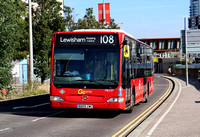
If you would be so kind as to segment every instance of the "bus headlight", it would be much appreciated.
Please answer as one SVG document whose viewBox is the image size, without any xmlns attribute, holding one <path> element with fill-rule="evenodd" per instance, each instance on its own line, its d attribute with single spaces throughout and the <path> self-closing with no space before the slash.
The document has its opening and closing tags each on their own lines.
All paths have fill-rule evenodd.
<svg viewBox="0 0 200 137">
<path fill-rule="evenodd" d="M 124 101 L 124 98 L 122 97 L 112 97 L 114 98 L 110 98 L 110 99 L 106 101 L 109 102 L 113 102 L 120 103 Z"/>
<path fill-rule="evenodd" d="M 59 96 L 50 96 L 50 100 L 53 101 L 65 101 Z"/>
</svg>

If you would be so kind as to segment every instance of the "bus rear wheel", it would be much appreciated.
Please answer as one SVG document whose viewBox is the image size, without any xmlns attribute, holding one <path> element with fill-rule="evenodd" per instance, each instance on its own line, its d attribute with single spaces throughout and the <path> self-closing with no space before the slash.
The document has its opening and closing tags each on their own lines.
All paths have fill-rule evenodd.
<svg viewBox="0 0 200 137">
<path fill-rule="evenodd" d="M 143 101 L 141 102 L 146 103 L 148 102 L 149 94 L 149 83 L 147 86 L 147 89 L 144 95 L 143 96 Z"/>
</svg>

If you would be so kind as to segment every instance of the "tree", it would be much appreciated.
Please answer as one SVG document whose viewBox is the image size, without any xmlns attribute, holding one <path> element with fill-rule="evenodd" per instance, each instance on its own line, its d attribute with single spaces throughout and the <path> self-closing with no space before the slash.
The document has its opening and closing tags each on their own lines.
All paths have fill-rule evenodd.
<svg viewBox="0 0 200 137">
<path fill-rule="evenodd" d="M 64 12 L 65 18 L 67 25 L 67 29 L 68 31 L 72 31 L 76 29 L 77 28 L 74 18 L 72 14 L 74 9 L 67 6 L 64 7 Z"/>
<path fill-rule="evenodd" d="M 108 25 L 107 29 L 117 29 L 118 25 L 119 24 L 116 24 L 114 19 L 112 18 L 110 18 L 110 25 Z"/>
<path fill-rule="evenodd" d="M 35 1 L 38 5 L 38 6 L 35 11 L 33 8 L 33 38 L 34 52 L 33 50 L 34 56 L 34 65 L 35 69 L 34 72 L 36 75 L 36 76 L 41 78 L 41 83 L 45 82 L 44 81 L 48 76 L 49 72 L 47 68 L 47 64 L 48 52 L 50 51 L 51 45 L 51 37 L 53 32 L 62 31 L 66 30 L 65 29 L 66 24 L 61 12 L 62 11 L 61 4 L 62 3 L 55 1 L 57 0 L 35 0 Z"/>
<path fill-rule="evenodd" d="M 27 58 L 27 56 L 29 53 L 29 30 L 27 15 L 28 14 L 27 11 L 26 7 L 27 7 L 25 2 L 20 2 L 22 1 L 18 0 L 19 2 L 19 3 L 15 5 L 16 11 L 17 9 L 19 16 L 18 14 L 19 18 L 17 18 L 18 35 L 18 40 L 16 42 L 15 51 L 13 55 L 13 60 L 14 60 L 18 59 L 16 60 Z"/>
<path fill-rule="evenodd" d="M 19 25 L 24 12 L 24 9 L 26 8 L 22 8 L 23 3 L 19 0 L 10 0 L 4 1 L 6 0 L 0 0 L 0 57 L 0 90 L 5 89 L 9 89 L 12 78 L 11 69 L 12 71 L 12 66 L 10 63 L 10 62 L 13 58 L 14 52 L 19 43 L 20 31 Z"/>
<path fill-rule="evenodd" d="M 77 23 L 74 21 L 74 18 L 72 14 L 74 9 L 69 7 L 65 7 L 65 8 L 64 12 L 66 16 L 66 20 L 68 23 L 68 30 L 71 31 L 75 30 L 76 29 L 117 29 L 117 25 L 118 26 L 114 21 L 115 20 L 111 18 L 111 24 L 109 25 L 104 24 L 100 23 L 100 22 L 104 21 L 102 19 L 99 23 L 98 21 L 94 15 L 93 14 L 93 8 L 88 8 L 86 9 L 86 13 L 82 19 L 80 18 Z"/>
<path fill-rule="evenodd" d="M 93 14 L 93 8 L 88 8 L 87 10 L 86 8 L 86 13 L 83 18 L 84 19 L 79 19 L 78 22 L 78 29 L 99 29 L 100 27 L 100 25 Z"/>
</svg>

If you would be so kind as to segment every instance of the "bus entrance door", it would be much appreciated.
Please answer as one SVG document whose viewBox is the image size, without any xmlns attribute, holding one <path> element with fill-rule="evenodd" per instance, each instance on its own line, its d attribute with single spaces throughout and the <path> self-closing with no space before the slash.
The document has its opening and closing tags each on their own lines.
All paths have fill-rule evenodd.
<svg viewBox="0 0 200 137">
<path fill-rule="evenodd" d="M 130 66 L 131 66 L 129 58 L 125 58 L 125 82 L 126 96 L 126 107 L 129 107 L 131 104 L 131 81 L 130 77 L 131 71 L 130 73 L 131 69 Z"/>
</svg>

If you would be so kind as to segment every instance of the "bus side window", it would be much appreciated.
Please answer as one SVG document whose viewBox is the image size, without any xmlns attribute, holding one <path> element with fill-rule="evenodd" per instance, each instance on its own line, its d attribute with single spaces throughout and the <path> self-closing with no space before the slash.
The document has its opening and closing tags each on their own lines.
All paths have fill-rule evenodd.
<svg viewBox="0 0 200 137">
<path fill-rule="evenodd" d="M 135 78 L 135 71 L 134 73 L 135 69 L 135 65 L 136 53 L 136 41 L 131 41 L 130 46 L 130 54 L 131 52 L 130 57 L 130 61 L 131 65 L 130 63 L 131 67 L 131 78 Z"/>
<path fill-rule="evenodd" d="M 135 52 L 136 55 L 134 68 L 135 70 L 135 77 L 137 78 L 141 77 L 141 71 L 140 73 L 141 69 L 140 70 L 141 66 L 141 52 L 140 43 L 138 42 L 136 42 L 136 49 L 135 50 L 136 54 Z"/>
</svg>

